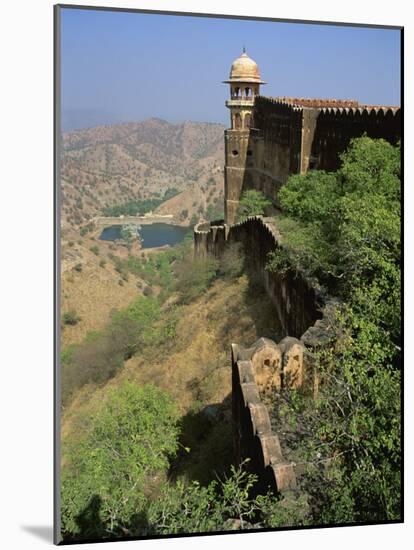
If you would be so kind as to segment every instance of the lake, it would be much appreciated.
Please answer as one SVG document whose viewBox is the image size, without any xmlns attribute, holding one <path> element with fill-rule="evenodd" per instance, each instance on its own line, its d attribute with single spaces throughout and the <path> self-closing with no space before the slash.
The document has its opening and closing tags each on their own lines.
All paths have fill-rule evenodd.
<svg viewBox="0 0 414 550">
<path fill-rule="evenodd" d="M 182 241 L 191 228 L 162 223 L 152 223 L 154 224 L 142 225 L 139 231 L 142 241 L 142 248 L 153 248 L 167 245 L 174 246 Z M 114 225 L 103 229 L 103 230 L 99 238 L 100 240 L 113 241 L 121 238 L 121 225 Z"/>
</svg>

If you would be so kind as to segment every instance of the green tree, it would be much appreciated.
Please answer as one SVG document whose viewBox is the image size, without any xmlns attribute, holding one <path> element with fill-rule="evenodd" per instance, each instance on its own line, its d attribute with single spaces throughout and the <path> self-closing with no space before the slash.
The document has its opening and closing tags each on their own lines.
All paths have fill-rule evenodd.
<svg viewBox="0 0 414 550">
<path fill-rule="evenodd" d="M 239 206 L 237 212 L 237 221 L 242 221 L 250 216 L 264 215 L 265 209 L 271 205 L 271 201 L 265 197 L 263 193 L 259 191 L 253 190 L 248 190 L 243 192 L 240 199 Z"/>
<path fill-rule="evenodd" d="M 100 531 L 97 536 L 111 536 L 122 533 L 121 529 L 127 526 L 131 517 L 145 507 L 149 485 L 156 486 L 164 476 L 169 464 L 169 458 L 176 454 L 178 447 L 177 411 L 168 395 L 156 387 L 149 385 L 142 387 L 126 382 L 119 388 L 113 388 L 97 412 L 89 419 L 80 436 L 65 449 L 65 463 L 62 474 L 62 532 L 75 537 L 93 533 L 97 527 Z M 99 522 L 95 525 L 82 525 L 79 520 L 88 508 L 93 500 L 99 499 Z"/>
<path fill-rule="evenodd" d="M 209 221 L 213 221 L 222 220 L 224 217 L 224 212 L 223 203 L 221 202 L 222 203 L 210 204 L 208 205 L 206 211 L 206 219 Z"/>
<path fill-rule="evenodd" d="M 275 250 L 269 257 L 268 269 L 280 271 L 302 271 L 308 276 L 315 276 L 326 285 L 331 293 L 341 298 L 342 305 L 333 323 L 337 331 L 339 344 L 319 356 L 319 367 L 323 384 L 319 400 L 315 404 L 317 422 L 310 431 L 317 435 L 310 440 L 308 450 L 311 463 L 318 452 L 331 462 L 330 477 L 316 475 L 309 489 L 319 486 L 314 499 L 325 497 L 318 505 L 319 514 L 326 522 L 375 521 L 399 518 L 400 510 L 400 327 L 400 193 L 400 150 L 385 141 L 362 137 L 352 141 L 348 150 L 341 156 L 342 166 L 336 173 L 311 172 L 304 176 L 292 176 L 280 191 L 279 196 L 286 218 L 277 221 L 283 236 L 283 249 Z"/>
<path fill-rule="evenodd" d="M 365 137 L 352 140 L 348 151 L 342 155 L 342 165 L 338 172 L 327 174 L 323 172 L 313 171 L 304 176 L 292 176 L 279 193 L 280 203 L 289 219 L 280 221 L 280 227 L 283 232 L 285 248 L 300 256 L 304 267 L 330 275 L 327 282 L 337 290 L 348 292 L 363 279 L 371 281 L 392 266 L 399 265 L 400 249 L 400 197 L 401 189 L 399 161 L 400 155 L 399 147 L 394 147 L 384 140 L 375 140 Z M 391 269 L 391 275 L 398 286 L 398 274 Z"/>
</svg>

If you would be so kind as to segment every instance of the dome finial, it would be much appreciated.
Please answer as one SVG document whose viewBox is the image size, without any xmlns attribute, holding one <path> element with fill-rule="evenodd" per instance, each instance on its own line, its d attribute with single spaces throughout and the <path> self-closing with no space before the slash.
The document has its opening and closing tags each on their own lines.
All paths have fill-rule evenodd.
<svg viewBox="0 0 414 550">
<path fill-rule="evenodd" d="M 243 45 L 243 53 L 246 53 L 246 48 L 244 44 Z"/>
</svg>

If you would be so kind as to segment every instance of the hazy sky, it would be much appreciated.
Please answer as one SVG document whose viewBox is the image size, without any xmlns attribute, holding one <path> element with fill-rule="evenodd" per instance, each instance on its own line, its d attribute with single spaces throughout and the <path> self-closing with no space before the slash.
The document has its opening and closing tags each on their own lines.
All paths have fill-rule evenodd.
<svg viewBox="0 0 414 550">
<path fill-rule="evenodd" d="M 228 123 L 228 111 L 223 104 L 228 95 L 228 86 L 222 83 L 228 76 L 232 61 L 240 55 L 244 43 L 248 53 L 260 66 L 262 78 L 269 83 L 262 87 L 262 94 L 275 96 L 326 97 L 357 99 L 363 103 L 400 105 L 400 34 L 398 30 L 364 28 L 195 17 L 85 10 L 64 8 L 61 12 L 62 46 L 62 105 L 64 129 L 124 121 L 135 121 L 157 116 L 172 122 L 187 120 Z"/>
</svg>

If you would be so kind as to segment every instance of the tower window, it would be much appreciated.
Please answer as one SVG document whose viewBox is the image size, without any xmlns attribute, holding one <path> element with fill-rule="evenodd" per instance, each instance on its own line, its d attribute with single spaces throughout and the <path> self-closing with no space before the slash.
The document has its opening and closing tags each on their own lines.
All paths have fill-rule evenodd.
<svg viewBox="0 0 414 550">
<path fill-rule="evenodd" d="M 236 113 L 235 116 L 235 129 L 241 129 L 242 123 L 242 122 L 241 118 L 240 113 Z"/>
<path fill-rule="evenodd" d="M 238 151 L 236 150 L 232 150 L 232 155 L 234 156 L 238 156 Z"/>
</svg>

